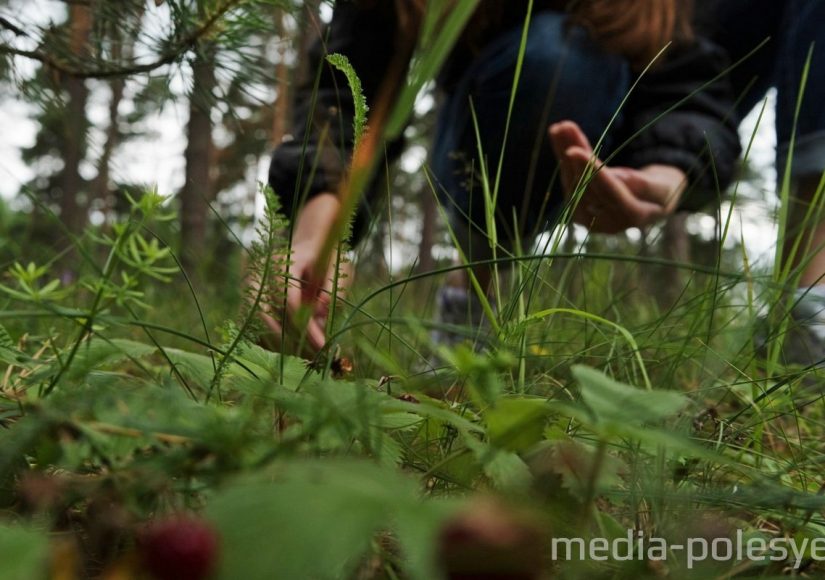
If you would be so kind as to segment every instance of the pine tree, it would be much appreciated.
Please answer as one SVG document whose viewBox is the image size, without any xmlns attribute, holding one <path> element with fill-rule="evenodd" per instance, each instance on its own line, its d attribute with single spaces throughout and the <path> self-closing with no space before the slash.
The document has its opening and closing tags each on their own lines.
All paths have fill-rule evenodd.
<svg viewBox="0 0 825 580">
<path fill-rule="evenodd" d="M 206 241 L 210 216 L 208 205 L 219 194 L 248 179 L 248 169 L 268 148 L 268 136 L 272 120 L 269 104 L 250 96 L 265 94 L 262 87 L 272 90 L 275 62 L 266 57 L 265 46 L 276 36 L 271 14 L 291 13 L 298 0 L 158 0 L 148 4 L 143 0 L 91 0 L 68 3 L 62 18 L 57 8 L 51 22 L 17 20 L 0 12 L 0 70 L 22 97 L 40 106 L 36 120 L 40 128 L 35 144 L 23 153 L 38 175 L 29 185 L 43 205 L 58 213 L 73 234 L 80 234 L 91 210 L 117 211 L 118 199 L 112 188 L 132 189 L 135 184 L 112 183 L 110 165 L 118 150 L 133 136 L 130 128 L 144 115 L 159 109 L 172 100 L 187 99 L 189 110 L 186 185 L 180 193 L 182 255 L 189 266 L 199 263 L 207 248 Z M 89 90 L 100 90 L 102 83 L 88 84 L 90 79 L 104 82 L 109 88 L 108 123 L 100 145 L 91 149 L 87 139 Z M 176 73 L 190 79 L 190 89 L 186 95 L 174 94 L 167 80 Z M 221 111 L 221 134 L 229 136 L 229 142 L 215 147 L 216 111 Z M 129 80 L 138 78 L 145 87 L 136 97 L 125 93 Z M 136 111 L 125 118 L 118 112 L 123 101 L 130 98 Z M 18 69 L 29 69 L 32 62 L 40 65 L 35 75 L 17 74 Z M 86 180 L 84 166 L 97 168 L 96 176 Z M 16 10 L 14 18 L 23 19 L 26 11 Z M 264 120 L 268 124 L 262 132 L 259 128 Z M 54 235 L 51 244 L 61 242 Z"/>
<path fill-rule="evenodd" d="M 181 256 L 184 267 L 193 272 L 207 253 L 207 230 L 208 208 L 213 199 L 210 175 L 210 171 L 213 154 L 213 128 L 211 114 L 215 87 L 214 46 L 210 43 L 204 43 L 198 50 L 192 62 L 192 89 L 189 98 L 189 120 L 187 126 L 187 144 L 184 155 L 186 166 L 184 185 L 180 192 L 180 230 Z"/>
</svg>

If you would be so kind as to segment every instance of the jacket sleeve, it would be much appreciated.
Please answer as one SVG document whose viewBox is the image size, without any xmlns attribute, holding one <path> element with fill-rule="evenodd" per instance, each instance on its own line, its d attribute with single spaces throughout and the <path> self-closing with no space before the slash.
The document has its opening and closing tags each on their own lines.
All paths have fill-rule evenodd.
<svg viewBox="0 0 825 580">
<path fill-rule="evenodd" d="M 345 76 L 324 61 L 327 54 L 341 53 L 347 57 L 361 80 L 363 91 L 368 103 L 373 103 L 389 67 L 393 55 L 396 20 L 391 8 L 394 2 L 355 3 L 351 1 L 340 0 L 336 5 L 325 36 L 315 41 L 310 50 L 306 77 L 300 80 L 293 98 L 292 132 L 273 152 L 269 172 L 269 183 L 281 202 L 284 213 L 290 217 L 309 198 L 323 192 L 336 192 L 349 164 L 354 143 L 354 105 L 352 95 Z"/>
<path fill-rule="evenodd" d="M 739 120 L 736 114 L 732 88 L 725 73 L 729 65 L 727 56 L 723 50 L 704 38 L 697 37 L 693 42 L 671 47 L 664 63 L 647 72 L 630 95 L 624 109 L 615 162 L 632 167 L 639 167 L 650 164 L 666 164 L 679 167 L 688 175 L 689 185 L 678 209 L 697 210 L 720 195 L 733 180 L 741 148 L 737 130 Z"/>
</svg>

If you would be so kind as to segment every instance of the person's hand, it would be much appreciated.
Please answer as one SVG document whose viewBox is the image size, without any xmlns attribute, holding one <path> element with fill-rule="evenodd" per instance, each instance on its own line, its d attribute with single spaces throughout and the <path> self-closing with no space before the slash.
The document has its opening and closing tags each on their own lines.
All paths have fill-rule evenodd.
<svg viewBox="0 0 825 580">
<path fill-rule="evenodd" d="M 571 121 L 563 121 L 549 126 L 549 134 L 554 152 L 559 163 L 561 183 L 568 198 L 572 196 L 589 166 L 593 174 L 573 213 L 573 221 L 599 233 L 617 233 L 632 227 L 644 227 L 672 213 L 677 206 L 687 182 L 685 173 L 677 167 L 665 165 L 649 165 L 639 169 L 623 167 L 608 167 L 595 157 L 592 146 L 578 125 Z"/>
<path fill-rule="evenodd" d="M 285 324 L 289 344 L 305 336 L 307 348 L 315 352 L 323 348 L 326 341 L 325 330 L 333 288 L 334 272 L 334 256 L 330 256 L 326 267 L 320 267 L 321 253 L 324 242 L 340 209 L 340 202 L 334 194 L 324 193 L 310 199 L 300 212 L 293 231 L 291 259 L 289 265 L 285 309 L 282 313 L 283 297 L 267 297 L 272 303 L 262 310 L 261 317 L 271 333 L 272 342 L 279 344 Z M 279 256 L 274 262 L 282 269 L 275 277 L 286 275 L 286 260 Z M 339 295 L 343 289 L 343 285 L 350 280 L 350 273 L 345 273 L 339 279 Z M 283 282 L 276 282 L 276 287 Z"/>
</svg>

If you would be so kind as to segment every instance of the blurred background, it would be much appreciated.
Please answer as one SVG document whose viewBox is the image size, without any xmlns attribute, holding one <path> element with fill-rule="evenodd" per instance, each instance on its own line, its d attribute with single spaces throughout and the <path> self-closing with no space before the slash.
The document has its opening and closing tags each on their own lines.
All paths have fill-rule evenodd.
<svg viewBox="0 0 825 580">
<path fill-rule="evenodd" d="M 166 2 L 162 0 L 98 1 L 4 0 L 0 2 L 0 224 L 0 264 L 27 259 L 49 259 L 67 250 L 67 234 L 79 235 L 88 225 L 105 230 L 127 206 L 124 195 L 152 188 L 169 197 L 181 216 L 165 235 L 188 269 L 206 280 L 238 282 L 242 249 L 254 236 L 253 222 L 263 206 L 258 183 L 266 180 L 269 152 L 290 131 L 291 87 L 307 65 L 305 50 L 331 15 L 331 5 L 317 0 Z M 584 230 L 571 231 L 570 240 L 584 250 L 595 244 L 622 245 L 627 252 L 657 252 L 681 261 L 701 260 L 704 253 L 714 256 L 719 221 L 733 211 L 724 250 L 739 264 L 743 247 L 753 268 L 769 268 L 775 241 L 776 179 L 774 167 L 773 95 L 769 95 L 760 124 L 755 110 L 741 128 L 743 144 L 755 133 L 753 150 L 743 168 L 733 209 L 729 200 L 705 213 L 675 216 L 669 222 L 645 232 L 634 230 L 611 240 L 587 239 Z M 427 271 L 455 257 L 420 168 L 427 162 L 427 146 L 435 98 L 424 92 L 416 105 L 416 120 L 407 132 L 409 146 L 395 169 L 391 206 L 377 214 L 370 237 L 357 252 L 373 257 L 365 267 L 381 277 L 411 270 Z M 75 276 L 67 259 L 63 277 Z M 219 14 L 219 27 L 208 24 Z M 55 216 L 67 227 L 56 227 Z"/>
</svg>

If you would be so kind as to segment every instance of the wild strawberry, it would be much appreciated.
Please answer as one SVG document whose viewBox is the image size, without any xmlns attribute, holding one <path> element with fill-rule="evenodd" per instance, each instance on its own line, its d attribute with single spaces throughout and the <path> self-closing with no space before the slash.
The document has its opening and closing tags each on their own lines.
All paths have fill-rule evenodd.
<svg viewBox="0 0 825 580">
<path fill-rule="evenodd" d="M 544 533 L 539 523 L 530 516 L 514 510 L 495 499 L 480 497 L 471 502 L 464 511 L 460 512 L 447 522 L 440 535 L 438 557 L 446 577 L 451 580 L 536 580 L 543 576 Z"/>
<path fill-rule="evenodd" d="M 150 523 L 139 536 L 139 549 L 144 568 L 159 580 L 205 580 L 214 571 L 218 557 L 218 537 L 213 528 L 204 521 L 188 515 L 178 515 L 170 518 Z"/>
</svg>

